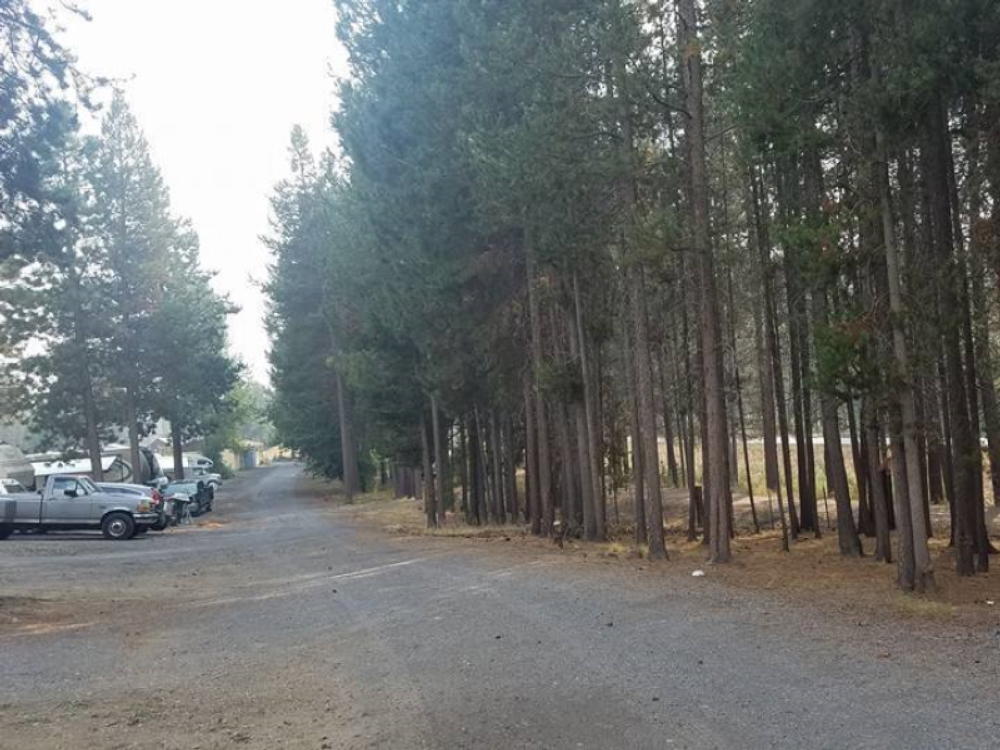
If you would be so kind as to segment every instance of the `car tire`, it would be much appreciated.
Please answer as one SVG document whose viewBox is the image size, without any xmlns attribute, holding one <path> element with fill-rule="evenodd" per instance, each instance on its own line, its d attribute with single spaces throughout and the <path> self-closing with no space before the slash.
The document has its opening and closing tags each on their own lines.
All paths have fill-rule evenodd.
<svg viewBox="0 0 1000 750">
<path fill-rule="evenodd" d="M 136 529 L 133 518 L 129 515 L 125 513 L 116 512 L 108 515 L 102 522 L 102 532 L 106 539 L 117 541 L 123 541 L 131 539 L 135 535 Z"/>
<path fill-rule="evenodd" d="M 6 539 L 12 535 L 14 531 L 13 525 L 0 525 L 0 540 Z"/>
</svg>

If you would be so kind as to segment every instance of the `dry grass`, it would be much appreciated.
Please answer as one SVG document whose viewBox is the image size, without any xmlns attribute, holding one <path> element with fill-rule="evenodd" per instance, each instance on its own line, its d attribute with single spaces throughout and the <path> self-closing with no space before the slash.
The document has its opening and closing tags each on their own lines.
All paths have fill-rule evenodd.
<svg viewBox="0 0 1000 750">
<path fill-rule="evenodd" d="M 929 618 L 955 618 L 958 609 L 953 605 L 937 600 L 915 595 L 905 595 L 901 593 L 891 600 L 891 605 L 896 614 L 922 619 Z"/>
</svg>

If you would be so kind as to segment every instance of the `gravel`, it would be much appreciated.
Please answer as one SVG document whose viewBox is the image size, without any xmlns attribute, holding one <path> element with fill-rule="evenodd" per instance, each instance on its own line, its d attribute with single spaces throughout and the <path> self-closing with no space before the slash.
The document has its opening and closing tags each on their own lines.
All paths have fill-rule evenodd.
<svg viewBox="0 0 1000 750">
<path fill-rule="evenodd" d="M 684 571 L 674 578 L 620 564 L 587 563 L 544 552 L 465 542 L 400 538 L 376 533 L 303 490 L 298 466 L 289 465 L 252 472 L 222 488 L 212 527 L 155 535 L 115 544 L 90 534 L 16 537 L 0 544 L 0 592 L 18 603 L 14 621 L 0 617 L 4 678 L 0 683 L 0 747 L 4 750 L 103 748 L 248 748 L 252 750 L 348 748 L 533 749 L 620 748 L 763 749 L 993 750 L 1000 745 L 1000 716 L 995 699 L 1000 651 L 985 638 L 932 639 L 891 624 L 822 620 L 759 594 L 735 591 Z"/>
</svg>

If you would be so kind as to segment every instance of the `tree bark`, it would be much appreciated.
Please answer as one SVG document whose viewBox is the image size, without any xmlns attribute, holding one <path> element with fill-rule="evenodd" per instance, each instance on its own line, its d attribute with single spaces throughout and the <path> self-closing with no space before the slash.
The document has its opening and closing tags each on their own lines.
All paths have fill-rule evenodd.
<svg viewBox="0 0 1000 750">
<path fill-rule="evenodd" d="M 606 534 L 604 519 L 600 477 L 601 469 L 601 460 L 598 445 L 597 423 L 594 402 L 592 366 L 588 350 L 588 340 L 584 323 L 583 303 L 581 296 L 578 275 L 574 270 L 573 277 L 573 286 L 577 348 L 580 361 L 583 384 L 584 409 L 583 418 L 583 438 L 586 450 L 581 452 L 581 469 L 586 466 L 588 477 L 583 477 L 590 503 L 593 528 L 587 527 L 588 538 L 596 540 L 605 538 Z"/>
<path fill-rule="evenodd" d="M 130 460 L 132 464 L 132 479 L 135 483 L 142 484 L 150 479 L 144 476 L 143 467 L 143 458 L 141 454 L 137 411 L 134 388 L 128 385 L 125 389 L 125 418 L 126 418 L 130 452 Z M 183 469 L 181 465 L 180 470 L 183 477 Z M 179 469 L 175 465 L 175 472 Z"/>
<path fill-rule="evenodd" d="M 636 395 L 636 387 L 634 361 L 630 337 L 627 330 L 621 338 L 622 344 L 622 357 L 624 365 L 626 384 L 625 394 L 629 428 L 631 449 L 630 466 L 632 479 L 635 519 L 635 539 L 637 545 L 645 544 L 648 540 L 645 504 L 644 471 L 642 461 L 642 442 L 640 425 L 638 399 Z"/>
<path fill-rule="evenodd" d="M 445 452 L 442 440 L 439 405 L 436 397 L 432 395 L 431 400 L 433 445 L 434 449 L 434 458 L 436 466 L 435 482 L 436 498 L 435 510 L 436 516 L 435 525 L 439 525 L 443 519 L 446 504 L 445 499 Z"/>
<path fill-rule="evenodd" d="M 928 547 L 917 440 L 918 427 L 906 338 L 902 322 L 904 307 L 900 282 L 901 274 L 892 209 L 888 167 L 882 133 L 876 130 L 876 146 L 878 157 L 876 179 L 888 275 L 893 358 L 897 376 L 904 387 L 894 391 L 897 396 L 902 429 L 903 451 L 905 458 L 905 496 L 902 487 L 896 492 L 897 524 L 902 535 L 909 534 L 912 538 L 907 540 L 907 545 L 913 550 L 912 572 L 900 570 L 900 583 L 905 587 L 911 584 L 916 591 L 923 591 L 934 587 L 933 568 Z M 900 554 L 901 564 L 911 564 Z"/>
<path fill-rule="evenodd" d="M 627 261 L 626 280 L 631 318 L 635 377 L 639 416 L 639 427 L 645 490 L 644 500 L 650 560 L 666 559 L 667 555 L 664 538 L 662 498 L 659 473 L 658 446 L 647 318 L 646 311 L 644 272 L 637 258 L 631 256 Z M 631 106 L 626 97 L 626 79 L 625 62 L 619 52 L 613 63 L 622 139 L 621 147 L 623 160 L 629 167 L 620 184 L 626 227 L 623 238 L 628 249 L 634 250 L 634 225 L 637 200 L 635 177 L 632 171 L 635 150 Z"/>
<path fill-rule="evenodd" d="M 540 498 L 538 488 L 538 452 L 536 443 L 533 388 L 530 379 L 526 377 L 523 385 L 525 410 L 526 454 L 526 486 L 528 498 L 526 507 L 528 520 L 535 535 L 540 533 L 539 519 L 541 514 L 540 509 Z"/>
<path fill-rule="evenodd" d="M 428 528 L 435 528 L 437 524 L 437 516 L 435 490 L 435 485 L 433 476 L 431 448 L 428 434 L 430 430 L 426 417 L 422 414 L 420 426 L 422 457 L 422 465 L 423 477 L 422 481 L 423 497 Z"/>
<path fill-rule="evenodd" d="M 170 421 L 172 450 L 175 470 L 174 480 L 181 480 L 185 479 L 185 472 L 183 464 L 183 438 L 182 431 L 179 419 L 173 419 Z"/>
<path fill-rule="evenodd" d="M 73 296 L 73 333 L 77 351 L 82 368 L 81 378 L 87 449 L 91 464 L 91 477 L 96 482 L 103 482 L 104 478 L 101 442 L 91 366 L 91 355 L 84 327 L 84 315 L 80 300 L 80 282 L 78 276 L 72 275 L 70 292 Z"/>
<path fill-rule="evenodd" d="M 659 361 L 660 390 L 666 447 L 667 471 L 672 487 L 676 488 L 680 487 L 677 457 L 675 450 L 675 437 L 671 417 L 671 410 L 667 376 L 664 358 L 661 353 Z"/>
<path fill-rule="evenodd" d="M 866 457 L 865 463 L 869 471 L 870 502 L 874 513 L 876 545 L 874 556 L 876 560 L 891 563 L 892 557 L 888 511 L 888 502 L 882 477 L 882 470 L 880 456 L 880 445 L 881 441 L 877 410 L 870 401 L 866 401 L 864 409 L 864 427 L 866 431 L 866 439 L 865 443 Z M 902 495 L 901 490 L 897 490 L 897 494 Z"/>
<path fill-rule="evenodd" d="M 734 294 L 731 269 L 727 274 L 728 292 L 730 307 L 733 312 L 734 323 L 730 328 L 730 343 L 733 353 L 733 370 L 738 421 L 738 425 L 740 433 L 750 507 L 755 533 L 760 534 L 760 527 L 756 508 L 748 445 L 741 375 L 737 355 L 737 342 L 735 328 Z"/>
<path fill-rule="evenodd" d="M 766 445 L 766 432 L 769 413 L 773 424 L 773 409 L 777 407 L 782 438 L 782 453 L 785 477 L 790 491 L 792 484 L 791 463 L 789 447 L 787 413 L 784 401 L 784 389 L 781 370 L 780 350 L 774 318 L 775 312 L 773 304 L 772 277 L 770 266 L 770 241 L 763 203 L 763 190 L 754 169 L 750 169 L 750 193 L 756 231 L 756 242 L 760 262 L 763 297 L 762 342 L 765 355 L 761 369 L 767 371 L 762 373 L 762 400 L 766 401 L 766 396 L 771 393 L 773 401 L 772 411 L 768 412 L 764 403 L 765 449 Z M 789 530 L 785 512 L 784 499 L 777 464 L 777 450 L 775 445 L 774 455 L 775 473 L 773 489 L 776 493 L 782 532 L 782 546 L 785 551 L 789 550 Z"/>
<path fill-rule="evenodd" d="M 348 401 L 341 375 L 335 368 L 334 373 L 336 393 L 338 408 L 338 417 L 340 432 L 343 480 L 348 502 L 352 502 L 355 496 L 361 491 L 356 450 L 353 434 L 353 429 L 348 411 Z"/>
<path fill-rule="evenodd" d="M 537 276 L 533 233 L 530 228 L 526 228 L 524 240 L 531 335 L 532 369 L 533 373 L 533 400 L 535 408 L 538 474 L 536 482 L 540 508 L 538 513 L 532 512 L 531 529 L 534 535 L 551 534 L 554 520 L 554 508 L 551 492 L 551 468 L 547 414 L 546 405 L 541 393 L 541 378 L 544 365 L 541 312 L 536 287 Z"/>
<path fill-rule="evenodd" d="M 956 568 L 960 576 L 974 575 L 976 566 L 975 504 L 977 483 L 975 458 L 979 451 L 978 438 L 972 432 L 962 359 L 961 338 L 954 333 L 961 321 L 940 320 L 946 373 L 950 390 L 949 397 L 952 437 L 952 460 L 956 474 L 954 507 L 955 517 Z M 925 176 L 929 183 L 938 187 L 930 191 L 934 239 L 941 269 L 940 290 L 941 312 L 946 315 L 961 314 L 961 302 L 959 270 L 955 255 L 949 192 L 942 187 L 948 184 L 947 166 L 949 147 L 945 110 L 938 95 L 931 109 L 928 133 L 929 163 L 930 173 Z"/>
<path fill-rule="evenodd" d="M 504 463 L 505 493 L 507 500 L 506 508 L 509 522 L 515 524 L 520 523 L 521 509 L 516 480 L 517 464 L 517 452 L 514 444 L 512 418 L 509 413 L 505 413 L 501 423 L 501 434 L 504 450 Z"/>
<path fill-rule="evenodd" d="M 699 261 L 701 301 L 701 332 L 704 366 L 703 370 L 709 442 L 705 447 L 713 458 L 708 479 L 707 515 L 711 549 L 710 559 L 718 564 L 731 560 L 730 494 L 729 467 L 725 459 L 728 449 L 728 425 L 722 357 L 721 322 L 709 222 L 709 187 L 706 161 L 703 104 L 702 60 L 695 0 L 677 0 L 678 39 L 682 53 L 682 67 L 686 102 L 688 161 L 694 242 Z"/>
</svg>

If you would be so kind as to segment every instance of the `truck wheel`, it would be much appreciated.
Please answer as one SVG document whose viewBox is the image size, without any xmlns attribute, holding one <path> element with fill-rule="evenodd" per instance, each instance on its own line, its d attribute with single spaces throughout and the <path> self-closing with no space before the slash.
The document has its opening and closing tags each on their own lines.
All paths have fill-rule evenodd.
<svg viewBox="0 0 1000 750">
<path fill-rule="evenodd" d="M 125 513 L 111 513 L 102 521 L 102 531 L 106 539 L 118 541 L 131 539 L 135 533 L 135 523 L 131 516 Z"/>
<path fill-rule="evenodd" d="M 0 525 L 0 540 L 6 539 L 12 535 L 14 531 L 13 525 Z"/>
</svg>

